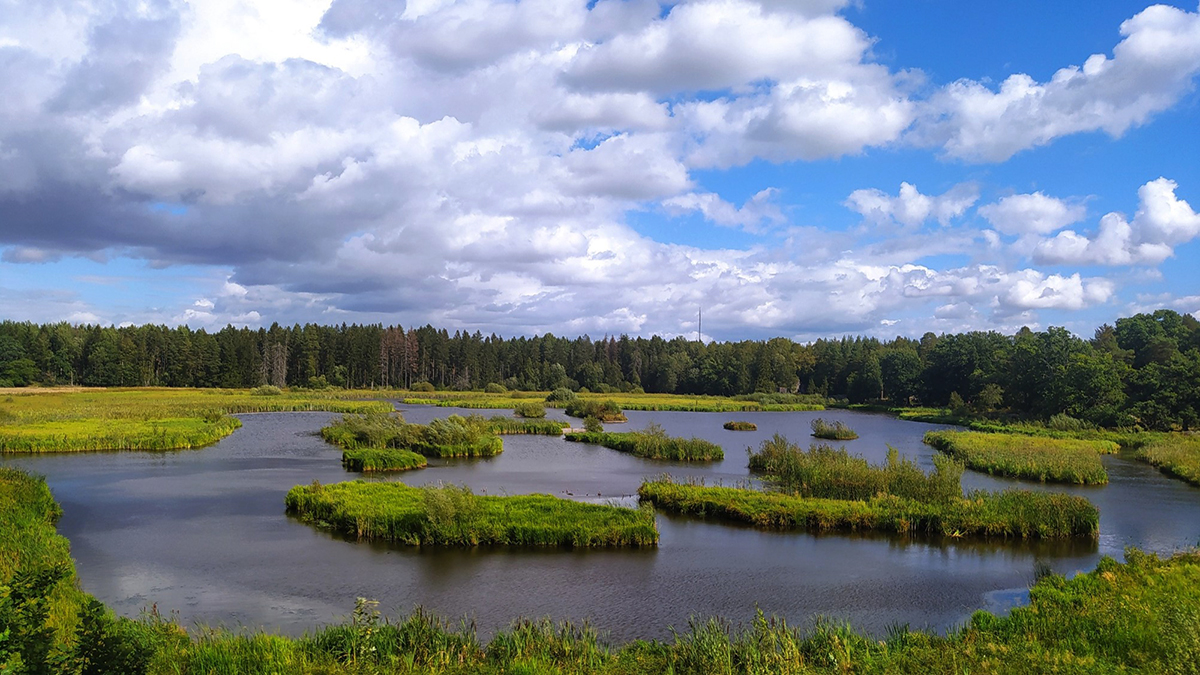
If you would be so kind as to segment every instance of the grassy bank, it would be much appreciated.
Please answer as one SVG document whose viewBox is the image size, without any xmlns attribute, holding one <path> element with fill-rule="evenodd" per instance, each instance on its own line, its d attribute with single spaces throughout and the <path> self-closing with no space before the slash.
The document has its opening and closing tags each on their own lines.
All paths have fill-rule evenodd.
<svg viewBox="0 0 1200 675">
<path fill-rule="evenodd" d="M 658 536 L 652 512 L 604 505 L 578 503 L 546 495 L 499 496 L 478 496 L 465 487 L 447 486 L 414 488 L 400 483 L 371 483 L 358 481 L 325 486 L 318 484 L 294 487 L 285 498 L 288 511 L 305 521 L 325 524 L 337 531 L 364 539 L 378 539 L 416 545 L 474 546 L 479 545 L 521 545 L 583 547 L 652 546 L 657 544 Z"/>
<path fill-rule="evenodd" d="M 724 423 L 723 428 L 727 430 L 736 431 L 753 431 L 757 430 L 757 425 L 751 422 L 745 421 L 731 421 Z"/>
<path fill-rule="evenodd" d="M 645 430 L 632 432 L 568 432 L 565 437 L 568 441 L 599 444 L 618 451 L 649 459 L 695 462 L 718 461 L 724 459 L 724 453 L 720 446 L 703 439 L 691 438 L 670 437 L 658 425 L 652 425 Z"/>
<path fill-rule="evenodd" d="M 347 471 L 364 472 L 401 471 L 422 468 L 428 465 L 425 456 L 406 450 L 390 448 L 361 448 L 343 451 L 342 462 Z"/>
<path fill-rule="evenodd" d="M 778 434 L 762 443 L 757 451 L 750 453 L 749 466 L 752 470 L 764 473 L 776 481 L 780 490 L 799 496 L 846 500 L 865 500 L 883 494 L 926 502 L 945 503 L 962 497 L 961 479 L 962 465 L 946 457 L 934 456 L 935 470 L 927 474 L 908 458 L 901 458 L 896 450 L 889 449 L 887 463 L 882 466 L 870 465 L 865 458 L 822 444 L 814 444 L 806 451 Z"/>
<path fill-rule="evenodd" d="M 644 482 L 639 489 L 639 497 L 664 510 L 687 515 L 724 518 L 768 529 L 799 529 L 813 531 L 879 531 L 903 534 L 918 533 L 948 536 L 980 536 L 1014 538 L 1037 538 L 1096 537 L 1098 532 L 1098 510 L 1084 498 L 1069 495 L 1015 490 L 992 493 L 979 493 L 941 503 L 922 502 L 886 494 L 863 500 L 813 498 L 741 488 L 704 486 L 663 479 Z"/>
<path fill-rule="evenodd" d="M 851 429 L 841 421 L 835 421 L 831 422 L 827 421 L 822 418 L 817 418 L 811 421 L 810 426 L 812 430 L 812 436 L 820 439 L 829 440 L 853 440 L 858 438 L 858 434 Z"/>
<path fill-rule="evenodd" d="M 731 397 L 695 395 L 638 393 L 614 393 L 580 393 L 577 398 L 584 400 L 610 400 L 623 410 L 651 411 L 711 412 L 788 411 L 819 411 L 825 409 L 825 398 L 814 395 L 777 394 L 754 394 Z M 479 409 L 514 409 L 520 405 L 544 400 L 550 392 L 508 392 L 500 394 L 490 394 L 482 392 L 398 392 L 387 392 L 407 404 L 418 404 Z M 563 402 L 547 402 L 548 407 L 565 407 Z"/>
<path fill-rule="evenodd" d="M 316 392 L 256 395 L 246 390 L 122 389 L 74 389 L 43 392 L 33 389 L 6 396 L 0 406 L 0 452 L 66 452 L 96 450 L 166 450 L 203 447 L 229 435 L 241 425 L 228 415 L 239 413 L 309 411 L 354 412 L 387 411 L 393 408 L 387 402 L 352 400 Z"/>
<path fill-rule="evenodd" d="M 1101 453 L 1116 453 L 1120 447 L 1112 441 L 1094 440 L 1062 439 L 1012 434 L 969 432 L 936 431 L 926 433 L 924 441 L 938 450 L 964 462 L 971 469 L 996 475 L 1059 483 L 1084 484 L 1106 484 L 1108 477 L 1100 458 Z"/>
<path fill-rule="evenodd" d="M 407 423 L 399 413 L 388 414 L 346 415 L 334 423 L 321 429 L 321 435 L 327 441 L 348 450 L 364 448 L 390 448 L 408 450 L 429 457 L 491 457 L 503 451 L 503 441 L 494 433 L 490 422 L 477 415 L 465 417 L 452 415 L 445 419 L 436 419 L 425 425 Z"/>
<path fill-rule="evenodd" d="M 1137 458 L 1160 468 L 1163 472 L 1181 479 L 1193 485 L 1200 486 L 1200 436 L 1177 434 L 1160 435 L 1137 450 Z"/>
</svg>

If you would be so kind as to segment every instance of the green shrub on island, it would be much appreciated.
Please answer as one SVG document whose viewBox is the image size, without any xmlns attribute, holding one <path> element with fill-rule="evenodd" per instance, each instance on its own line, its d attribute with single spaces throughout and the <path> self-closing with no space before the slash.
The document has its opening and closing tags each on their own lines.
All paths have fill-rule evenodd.
<svg viewBox="0 0 1200 675">
<path fill-rule="evenodd" d="M 723 424 L 724 429 L 734 431 L 753 431 L 757 430 L 756 424 L 746 421 L 730 421 Z"/>
<path fill-rule="evenodd" d="M 962 498 L 961 478 L 963 466 L 946 456 L 934 455 L 934 471 L 927 474 L 908 458 L 901 458 L 895 448 L 889 448 L 886 465 L 880 466 L 871 465 L 861 456 L 852 455 L 844 449 L 836 449 L 824 444 L 814 444 L 806 451 L 777 433 L 773 438 L 763 441 L 758 451 L 750 453 L 749 468 L 767 474 L 778 483 L 779 489 L 799 496 L 846 500 L 867 500 L 879 495 L 891 495 L 922 502 L 943 503 Z"/>
<path fill-rule="evenodd" d="M 540 401 L 529 401 L 517 403 L 514 407 L 514 414 L 521 418 L 534 419 L 544 418 L 546 415 L 546 411 L 544 403 Z"/>
<path fill-rule="evenodd" d="M 724 453 L 720 446 L 704 439 L 669 437 L 661 427 L 652 423 L 645 430 L 630 432 L 568 432 L 565 437 L 568 441 L 599 444 L 618 451 L 649 459 L 695 462 L 718 461 L 724 459 Z"/>
<path fill-rule="evenodd" d="M 250 390 L 250 395 L 255 396 L 280 396 L 284 393 L 281 388 L 273 385 L 266 384 L 254 388 Z"/>
<path fill-rule="evenodd" d="M 504 385 L 497 383 L 493 382 L 487 384 L 484 389 L 484 392 L 490 394 L 502 394 L 507 393 L 507 389 Z"/>
<path fill-rule="evenodd" d="M 1179 434 L 1158 436 L 1138 449 L 1135 456 L 1139 459 L 1160 468 L 1164 473 L 1181 479 L 1193 485 L 1200 486 L 1200 436 Z"/>
<path fill-rule="evenodd" d="M 953 537 L 966 536 L 1051 539 L 1073 537 L 1097 537 L 1099 512 L 1087 499 L 1073 495 L 1017 490 L 990 493 L 982 492 L 944 502 L 925 502 L 884 494 L 861 500 L 814 498 L 742 488 L 718 487 L 681 483 L 665 478 L 642 483 L 638 497 L 666 511 L 693 516 L 724 518 L 768 529 L 800 529 L 819 532 L 832 531 L 878 531 L 902 534 L 920 533 Z"/>
<path fill-rule="evenodd" d="M 830 440 L 853 440 L 858 438 L 858 434 L 840 421 L 829 422 L 821 418 L 815 418 L 810 424 L 812 431 L 812 436 L 823 439 Z"/>
<path fill-rule="evenodd" d="M 1120 448 L 1115 442 L 1102 440 L 1064 439 L 1014 434 L 944 431 L 927 432 L 923 441 L 936 449 L 965 463 L 968 468 L 990 474 L 1049 482 L 1076 484 L 1105 484 L 1109 480 L 1099 455 L 1116 453 Z"/>
<path fill-rule="evenodd" d="M 491 422 L 478 415 L 463 416 L 453 415 L 444 419 L 436 419 L 424 425 L 406 423 L 399 413 L 386 414 L 345 415 L 337 422 L 321 429 L 321 434 L 324 439 L 345 449 L 372 448 L 394 448 L 405 449 L 430 457 L 489 457 L 501 453 L 504 444 L 492 429 Z"/>
<path fill-rule="evenodd" d="M 564 411 L 569 416 L 579 418 L 594 417 L 605 423 L 622 422 L 628 421 L 620 408 L 613 400 L 603 400 L 575 398 L 567 402 Z"/>
<path fill-rule="evenodd" d="M 597 418 L 593 416 L 584 417 L 584 432 L 599 434 L 604 432 L 604 427 L 602 422 Z"/>
<path fill-rule="evenodd" d="M 577 394 L 569 388 L 561 387 L 550 392 L 545 398 L 545 402 L 552 402 L 565 403 L 577 399 Z"/>
<path fill-rule="evenodd" d="M 652 511 L 570 501 L 548 495 L 476 496 L 469 488 L 451 485 L 411 487 L 402 483 L 353 481 L 329 485 L 315 484 L 291 488 L 286 497 L 287 511 L 307 522 L 322 523 L 341 533 L 364 539 L 376 539 L 415 545 L 466 546 L 489 545 L 513 545 L 587 547 L 657 546 L 658 535 Z"/>
<path fill-rule="evenodd" d="M 393 448 L 360 448 L 344 450 L 342 458 L 343 465 L 348 471 L 367 472 L 402 471 L 427 467 L 427 461 L 425 456 L 411 451 Z"/>
</svg>

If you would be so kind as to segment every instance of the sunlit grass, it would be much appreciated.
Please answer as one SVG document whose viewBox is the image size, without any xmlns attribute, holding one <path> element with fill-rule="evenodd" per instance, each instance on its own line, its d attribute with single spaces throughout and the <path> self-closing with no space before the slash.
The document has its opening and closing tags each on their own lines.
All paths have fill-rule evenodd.
<svg viewBox="0 0 1200 675">
<path fill-rule="evenodd" d="M 1081 484 L 1105 484 L 1109 480 L 1099 455 L 1116 453 L 1121 447 L 1112 441 L 1096 440 L 1062 439 L 1016 434 L 940 431 L 926 433 L 924 441 L 938 450 L 964 462 L 968 468 L 990 474 L 1050 482 Z"/>
<path fill-rule="evenodd" d="M 422 455 L 406 450 L 391 448 L 360 448 L 343 451 L 342 464 L 348 471 L 365 472 L 402 471 L 427 467 L 427 459 Z"/>
<path fill-rule="evenodd" d="M 724 450 L 718 445 L 704 439 L 671 437 L 659 426 L 653 424 L 643 430 L 631 432 L 569 432 L 564 436 L 568 441 L 598 444 L 622 452 L 648 459 L 669 460 L 691 462 L 705 462 L 724 460 Z"/>
<path fill-rule="evenodd" d="M 1160 468 L 1163 472 L 1181 479 L 1193 485 L 1200 486 L 1200 436 L 1180 434 L 1159 435 L 1136 452 L 1137 458 Z"/>
</svg>

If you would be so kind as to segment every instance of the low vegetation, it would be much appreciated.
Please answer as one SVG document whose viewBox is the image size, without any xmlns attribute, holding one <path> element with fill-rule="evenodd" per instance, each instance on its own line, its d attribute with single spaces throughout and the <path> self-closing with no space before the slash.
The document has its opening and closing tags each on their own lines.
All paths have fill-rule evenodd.
<svg viewBox="0 0 1200 675">
<path fill-rule="evenodd" d="M 490 394 L 483 392 L 448 391 L 424 393 L 415 396 L 408 392 L 398 391 L 393 394 L 404 403 L 478 409 L 515 409 L 521 405 L 538 402 L 553 407 L 564 407 L 569 400 L 575 399 L 613 402 L 620 410 L 698 412 L 716 412 L 720 413 L 745 412 L 821 411 L 825 409 L 826 399 L 819 395 L 779 394 L 751 394 L 731 397 L 721 396 L 631 392 L 587 393 L 563 389 L 567 394 L 531 391 L 527 392 L 510 391 L 504 394 Z"/>
<path fill-rule="evenodd" d="M 757 430 L 757 425 L 751 422 L 745 421 L 730 421 L 723 424 L 724 429 L 734 431 L 753 431 Z"/>
<path fill-rule="evenodd" d="M 427 467 L 427 460 L 425 456 L 408 450 L 392 448 L 357 448 L 343 451 L 342 462 L 347 471 L 367 472 L 402 471 Z"/>
<path fill-rule="evenodd" d="M 484 643 L 469 624 L 452 624 L 418 609 L 406 617 L 384 618 L 370 601 L 360 599 L 348 620 L 295 639 L 249 630 L 203 629 L 192 634 L 154 612 L 138 621 L 114 617 L 103 605 L 78 590 L 66 540 L 53 531 L 59 510 L 42 480 L 6 468 L 0 471 L 0 635 L 0 670 L 12 673 L 193 675 L 208 674 L 270 675 L 280 673 L 447 675 L 526 673 L 532 675 L 683 675 L 736 674 L 839 675 L 997 673 L 1190 673 L 1200 656 L 1200 553 L 1190 552 L 1163 559 L 1129 548 L 1124 563 L 1104 557 L 1094 571 L 1068 579 L 1054 574 L 1042 576 L 1030 590 L 1030 603 L 1001 617 L 980 610 L 963 627 L 942 635 L 902 628 L 890 631 L 884 640 L 857 632 L 844 624 L 820 621 L 807 630 L 761 614 L 745 625 L 717 619 L 691 621 L 668 641 L 641 641 L 610 647 L 589 625 L 519 620 Z"/>
<path fill-rule="evenodd" d="M 388 414 L 346 415 L 332 425 L 322 428 L 321 433 L 324 439 L 345 449 L 377 448 L 394 448 L 408 450 L 429 457 L 491 457 L 503 451 L 503 441 L 495 434 L 489 421 L 475 414 L 467 417 L 452 415 L 444 419 L 436 419 L 425 425 L 407 423 L 399 413 Z"/>
<path fill-rule="evenodd" d="M 932 431 L 925 435 L 925 442 L 938 450 L 964 462 L 968 468 L 990 474 L 1049 482 L 1077 484 L 1106 484 L 1108 477 L 1100 458 L 1101 453 L 1116 453 L 1121 446 L 1111 441 L 1050 438 L 1017 434 L 943 431 Z"/>
<path fill-rule="evenodd" d="M 544 418 L 546 415 L 546 410 L 544 404 L 539 401 L 518 402 L 514 407 L 514 414 L 521 418 L 534 419 Z"/>
<path fill-rule="evenodd" d="M 536 419 L 516 419 L 504 416 L 494 416 L 487 421 L 489 431 L 498 435 L 550 435 L 554 436 L 561 435 L 564 428 L 568 427 L 569 423 L 558 420 Z"/>
<path fill-rule="evenodd" d="M 324 410 L 339 412 L 388 411 L 393 405 L 380 401 L 358 401 L 309 392 L 302 394 L 264 394 L 256 390 L 199 390 L 177 389 L 93 390 L 73 389 L 42 391 L 31 389 L 7 397 L 0 408 L 0 452 L 69 452 L 99 450 L 171 450 L 203 447 L 221 439 L 240 427 L 240 421 L 228 415 L 237 413 Z"/>
<path fill-rule="evenodd" d="M 694 516 L 725 518 L 768 529 L 802 529 L 812 531 L 879 531 L 903 534 L 919 533 L 946 536 L 977 536 L 1015 538 L 1040 538 L 1095 537 L 1098 533 L 1098 510 L 1084 498 L 1071 495 L 1017 490 L 994 493 L 977 493 L 943 502 L 924 502 L 888 494 L 881 494 L 862 500 L 816 498 L 744 488 L 708 486 L 676 482 L 665 478 L 643 483 L 639 490 L 639 497 L 666 511 Z"/>
<path fill-rule="evenodd" d="M 908 458 L 901 458 L 895 449 L 890 449 L 884 466 L 873 466 L 863 458 L 823 444 L 814 444 L 806 451 L 777 434 L 773 438 L 762 442 L 758 451 L 750 453 L 749 468 L 767 474 L 777 483 L 778 490 L 802 497 L 866 501 L 878 495 L 890 495 L 923 502 L 945 503 L 962 498 L 961 478 L 963 466 L 948 457 L 934 456 L 935 469 L 927 474 Z"/>
<path fill-rule="evenodd" d="M 610 400 L 603 400 L 575 398 L 566 402 L 564 410 L 567 415 L 578 418 L 594 417 L 604 423 L 625 422 L 627 418 L 617 404 Z"/>
<path fill-rule="evenodd" d="M 1157 437 L 1137 450 L 1136 457 L 1160 468 L 1163 472 L 1181 479 L 1193 485 L 1200 486 L 1200 436 L 1179 434 L 1171 434 Z"/>
<path fill-rule="evenodd" d="M 630 432 L 608 432 L 600 431 L 568 432 L 565 437 L 568 441 L 598 444 L 622 452 L 649 459 L 695 462 L 718 461 L 724 459 L 724 452 L 720 446 L 704 439 L 669 437 L 659 425 L 651 424 L 645 430 Z"/>
<path fill-rule="evenodd" d="M 851 429 L 841 421 L 835 421 L 831 422 L 827 421 L 822 418 L 816 418 L 810 422 L 813 437 L 829 440 L 853 440 L 858 438 L 858 434 Z"/>
<path fill-rule="evenodd" d="M 547 495 L 483 496 L 473 494 L 469 488 L 450 485 L 417 488 L 394 482 L 382 483 L 357 481 L 330 485 L 315 484 L 293 488 L 285 498 L 288 511 L 305 521 L 323 524 L 339 532 L 360 538 L 385 540 L 414 545 L 472 546 L 481 545 L 516 545 L 581 547 L 656 546 L 658 535 L 652 511 L 570 501 Z"/>
</svg>

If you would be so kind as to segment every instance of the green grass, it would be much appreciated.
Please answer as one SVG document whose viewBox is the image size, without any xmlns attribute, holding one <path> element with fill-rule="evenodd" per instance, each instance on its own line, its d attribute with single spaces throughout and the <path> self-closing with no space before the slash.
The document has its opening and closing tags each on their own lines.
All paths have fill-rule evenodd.
<svg viewBox="0 0 1200 675">
<path fill-rule="evenodd" d="M 464 416 L 452 415 L 445 419 L 436 419 L 425 425 L 407 423 L 399 413 L 388 414 L 346 415 L 334 423 L 321 429 L 322 436 L 326 441 L 347 449 L 372 448 L 394 448 L 408 450 L 429 457 L 491 457 L 503 451 L 503 441 L 495 434 L 489 421 L 478 415 Z"/>
<path fill-rule="evenodd" d="M 366 472 L 389 471 L 402 471 L 427 467 L 427 460 L 425 456 L 406 450 L 391 448 L 357 448 L 343 451 L 342 462 L 347 471 Z"/>
<path fill-rule="evenodd" d="M 697 395 L 642 393 L 581 393 L 576 397 L 581 400 L 611 401 L 622 410 L 700 412 L 797 411 L 819 411 L 825 409 L 825 398 L 814 395 L 775 394 L 755 394 L 732 397 Z M 389 392 L 389 396 L 401 399 L 405 403 L 481 409 L 515 409 L 518 405 L 544 401 L 549 392 L 509 392 L 501 394 L 490 394 L 482 392 L 439 392 L 427 393 Z M 547 407 L 564 407 L 562 402 L 545 402 Z"/>
<path fill-rule="evenodd" d="M 1101 453 L 1117 453 L 1121 447 L 1112 441 L 1096 440 L 1062 439 L 1012 434 L 942 431 L 927 432 L 924 441 L 938 450 L 964 462 L 968 468 L 989 474 L 1050 482 L 1077 484 L 1106 484 L 1108 477 L 1100 458 Z"/>
<path fill-rule="evenodd" d="M 757 430 L 757 425 L 751 422 L 743 421 L 730 421 L 723 424 L 724 429 L 734 431 L 753 431 Z"/>
<path fill-rule="evenodd" d="M 502 435 L 546 435 L 557 436 L 562 435 L 563 429 L 569 426 L 568 422 L 558 420 L 534 419 L 518 419 L 501 416 L 492 416 L 488 421 L 488 427 L 491 433 Z"/>
<path fill-rule="evenodd" d="M 468 488 L 453 486 L 428 486 L 416 488 L 399 483 L 382 483 L 357 481 L 330 485 L 298 486 L 289 491 L 286 500 L 287 510 L 305 521 L 326 524 L 336 531 L 366 539 L 378 539 L 416 545 L 474 546 L 479 545 L 518 545 L 584 547 L 651 546 L 657 545 L 658 535 L 652 511 L 569 501 L 547 495 L 495 496 L 475 496 Z"/>
<path fill-rule="evenodd" d="M 858 438 L 858 434 L 840 421 L 829 422 L 821 418 L 815 418 L 810 424 L 812 431 L 812 436 L 822 439 L 829 440 L 853 440 Z"/>
<path fill-rule="evenodd" d="M 657 425 L 651 424 L 646 430 L 631 432 L 569 432 L 564 437 L 569 441 L 599 444 L 618 451 L 649 459 L 695 462 L 718 461 L 724 459 L 724 452 L 720 446 L 703 439 L 670 437 Z"/>
<path fill-rule="evenodd" d="M 1138 449 L 1135 456 L 1139 459 L 1160 468 L 1164 473 L 1181 479 L 1193 485 L 1200 486 L 1200 436 L 1180 434 L 1159 435 Z"/>
<path fill-rule="evenodd" d="M 806 451 L 777 434 L 773 438 L 763 441 L 758 451 L 750 453 L 749 466 L 752 470 L 766 473 L 778 483 L 779 489 L 798 496 L 848 500 L 865 500 L 884 494 L 925 502 L 945 503 L 962 497 L 961 478 L 963 466 L 948 457 L 934 456 L 935 469 L 927 475 L 908 458 L 901 458 L 896 450 L 889 448 L 887 464 L 874 467 L 863 458 L 823 444 L 814 444 Z"/>
<path fill-rule="evenodd" d="M 165 450 L 203 447 L 223 438 L 238 428 L 241 423 L 227 415 L 240 413 L 326 410 L 333 412 L 390 411 L 394 406 L 382 401 L 363 401 L 340 398 L 352 393 L 331 394 L 311 392 L 256 395 L 247 390 L 154 389 L 109 389 L 23 390 L 6 397 L 0 416 L 0 452 L 67 452 L 97 450 Z"/>
<path fill-rule="evenodd" d="M 992 493 L 979 493 L 941 503 L 923 502 L 885 494 L 862 500 L 812 498 L 743 488 L 707 486 L 681 483 L 666 478 L 642 483 L 638 496 L 667 511 L 694 516 L 725 518 L 768 529 L 799 529 L 813 531 L 879 531 L 903 534 L 918 533 L 948 536 L 977 536 L 1015 538 L 1040 538 L 1095 537 L 1098 533 L 1098 510 L 1084 498 L 1071 495 L 1015 490 Z"/>
</svg>

